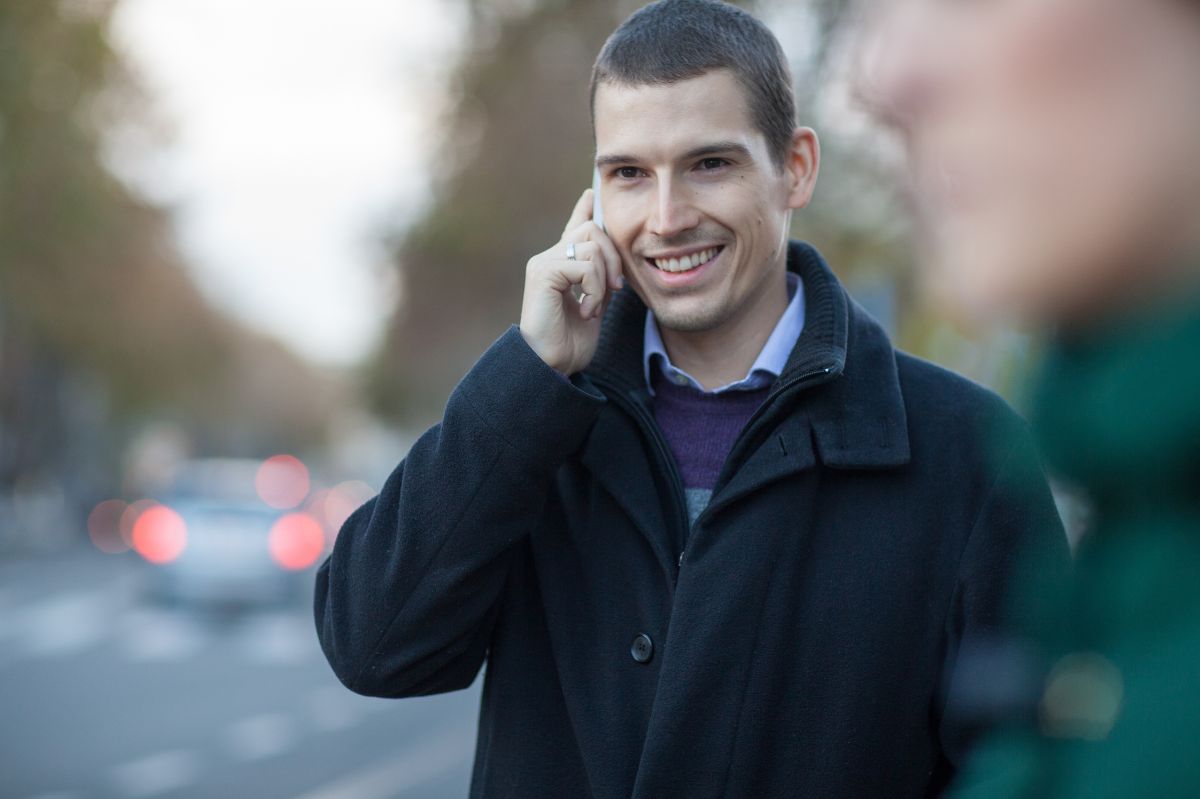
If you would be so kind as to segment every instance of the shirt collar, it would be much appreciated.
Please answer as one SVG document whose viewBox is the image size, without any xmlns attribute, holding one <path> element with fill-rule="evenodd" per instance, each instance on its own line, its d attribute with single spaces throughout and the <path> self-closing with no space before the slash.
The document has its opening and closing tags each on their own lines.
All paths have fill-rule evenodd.
<svg viewBox="0 0 1200 799">
<path fill-rule="evenodd" d="M 744 378 L 711 390 L 705 390 L 696 379 L 671 364 L 652 312 L 648 307 L 645 316 L 643 350 L 643 371 L 647 389 L 652 395 L 651 363 L 656 360 L 666 378 L 682 385 L 690 385 L 706 393 L 717 393 L 729 390 L 752 389 L 768 384 L 782 372 L 790 354 L 804 327 L 805 309 L 803 286 L 799 274 L 788 270 L 786 274 L 789 302 L 753 364 Z"/>
</svg>

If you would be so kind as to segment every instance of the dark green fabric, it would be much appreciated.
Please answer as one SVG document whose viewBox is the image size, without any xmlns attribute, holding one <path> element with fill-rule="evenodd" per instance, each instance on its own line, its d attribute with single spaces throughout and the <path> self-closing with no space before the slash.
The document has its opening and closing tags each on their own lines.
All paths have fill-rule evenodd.
<svg viewBox="0 0 1200 799">
<path fill-rule="evenodd" d="M 1081 728 L 1063 727 L 1054 713 L 1055 697 L 1044 693 L 1037 728 L 1015 728 L 996 735 L 980 749 L 954 793 L 958 797 L 1200 797 L 1200 538 L 1200 297 L 1190 296 L 1084 333 L 1059 336 L 1048 352 L 1035 382 L 1033 417 L 1035 435 L 1053 472 L 1082 489 L 1094 509 L 1090 527 L 1079 546 L 1073 590 L 1058 619 L 1045 619 L 1044 640 L 1055 656 L 1078 664 L 1080 653 L 1104 675 L 1077 699 L 1084 714 L 1095 713 L 1100 723 Z M 1105 706 L 1119 697 L 1116 714 L 1106 715 Z"/>
</svg>

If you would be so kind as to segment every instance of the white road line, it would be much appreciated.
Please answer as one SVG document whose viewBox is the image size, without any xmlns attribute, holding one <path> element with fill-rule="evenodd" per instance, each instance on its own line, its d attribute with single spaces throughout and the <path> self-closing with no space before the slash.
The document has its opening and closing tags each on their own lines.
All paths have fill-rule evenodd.
<svg viewBox="0 0 1200 799">
<path fill-rule="evenodd" d="M 101 587 L 84 590 L 60 591 L 34 599 L 22 597 L 10 589 L 0 604 L 0 667 L 25 658 L 50 658 L 71 656 L 104 643 L 114 632 L 130 600 L 131 588 L 129 579 L 116 579 Z"/>
<path fill-rule="evenodd" d="M 184 660 L 194 655 L 208 645 L 210 636 L 195 619 L 182 613 L 148 608 L 133 608 L 122 615 L 119 627 L 119 647 L 127 659 L 137 662 L 170 662 Z"/>
<path fill-rule="evenodd" d="M 110 596 L 100 592 L 69 592 L 56 595 L 27 607 L 17 609 L 4 626 L 10 636 L 16 638 L 15 650 L 28 657 L 53 657 L 75 654 L 97 643 L 109 632 L 113 608 Z"/>
<path fill-rule="evenodd" d="M 337 685 L 324 685 L 309 691 L 305 698 L 306 709 L 316 729 L 322 732 L 333 732 L 347 729 L 362 719 L 365 711 L 360 700 L 364 698 L 354 694 L 339 684 Z"/>
<path fill-rule="evenodd" d="M 457 726 L 445 730 L 413 747 L 400 757 L 379 763 L 304 794 L 298 799 L 390 799 L 448 773 L 457 767 L 466 765 L 472 756 L 475 744 L 473 727 Z"/>
<path fill-rule="evenodd" d="M 257 760 L 277 755 L 285 751 L 292 746 L 297 738 L 293 722 L 284 714 L 262 714 L 243 719 L 228 727 L 225 734 L 225 745 L 234 758 L 245 761 Z"/>
<path fill-rule="evenodd" d="M 110 776 L 114 787 L 123 795 L 129 797 L 146 797 L 187 786 L 196 780 L 200 773 L 200 760 L 197 754 L 189 750 L 169 750 L 122 764 L 111 769 Z"/>
<path fill-rule="evenodd" d="M 293 614 L 273 613 L 256 616 L 246 620 L 245 624 L 239 631 L 239 648 L 252 662 L 274 664 L 291 664 L 320 659 L 320 653 L 316 630 L 310 617 Z"/>
</svg>

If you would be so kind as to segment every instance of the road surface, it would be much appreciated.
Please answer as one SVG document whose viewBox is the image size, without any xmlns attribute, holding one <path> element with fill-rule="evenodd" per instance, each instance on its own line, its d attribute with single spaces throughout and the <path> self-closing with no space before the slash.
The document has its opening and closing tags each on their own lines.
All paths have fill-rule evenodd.
<svg viewBox="0 0 1200 799">
<path fill-rule="evenodd" d="M 467 796 L 481 679 L 471 689 L 442 696 L 394 700 L 365 698 L 347 691 L 332 674 L 318 647 L 308 597 L 294 605 L 231 615 L 163 607 L 144 598 L 142 586 L 147 565 L 131 554 L 109 555 L 84 548 L 70 553 L 0 560 L 0 799 L 128 799 L 136 797 L 294 799 L 452 799 Z"/>
</svg>

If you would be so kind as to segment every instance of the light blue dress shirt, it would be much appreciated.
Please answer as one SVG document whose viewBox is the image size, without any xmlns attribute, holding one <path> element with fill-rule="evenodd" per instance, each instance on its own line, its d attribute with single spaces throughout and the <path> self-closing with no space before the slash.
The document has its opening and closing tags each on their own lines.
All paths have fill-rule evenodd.
<svg viewBox="0 0 1200 799">
<path fill-rule="evenodd" d="M 666 378 L 680 385 L 690 385 L 706 393 L 719 393 L 724 391 L 756 389 L 771 383 L 781 372 L 804 326 L 805 312 L 803 287 L 798 274 L 789 271 L 786 276 L 790 302 L 745 377 L 712 390 L 704 389 L 696 379 L 671 363 L 662 340 L 652 311 L 647 309 L 644 332 L 643 361 L 644 376 L 648 390 L 653 394 L 651 383 L 651 361 L 658 361 Z"/>
</svg>

